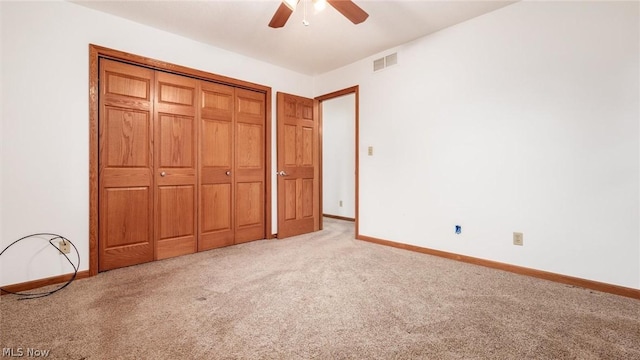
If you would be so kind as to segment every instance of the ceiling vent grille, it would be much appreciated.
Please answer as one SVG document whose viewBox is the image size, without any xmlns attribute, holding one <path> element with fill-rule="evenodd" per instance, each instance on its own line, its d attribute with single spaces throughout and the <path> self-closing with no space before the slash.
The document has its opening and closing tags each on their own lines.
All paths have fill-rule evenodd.
<svg viewBox="0 0 640 360">
<path fill-rule="evenodd" d="M 376 72 L 384 69 L 390 66 L 396 65 L 398 62 L 397 53 L 394 53 L 378 59 L 377 59 L 373 61 L 373 71 Z"/>
</svg>

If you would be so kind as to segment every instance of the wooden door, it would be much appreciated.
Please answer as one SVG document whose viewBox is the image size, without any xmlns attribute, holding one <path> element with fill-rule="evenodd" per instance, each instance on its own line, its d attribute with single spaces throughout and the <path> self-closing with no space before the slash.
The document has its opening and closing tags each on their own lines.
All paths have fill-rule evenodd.
<svg viewBox="0 0 640 360">
<path fill-rule="evenodd" d="M 278 238 L 283 238 L 295 235 L 316 231 L 320 229 L 319 202 L 319 145 L 318 122 L 318 106 L 315 100 L 282 93 L 277 93 L 277 104 L 278 182 Z"/>
<path fill-rule="evenodd" d="M 198 251 L 266 238 L 265 202 L 266 157 L 265 150 L 266 101 L 265 94 L 218 84 L 203 82 L 201 90 L 201 169 L 200 192 L 200 239 L 198 245 Z"/>
<path fill-rule="evenodd" d="M 254 240 L 264 239 L 266 235 L 265 205 L 266 179 L 265 129 L 266 123 L 266 97 L 264 93 L 243 89 L 235 89 L 235 127 L 234 131 L 235 141 L 235 169 L 232 175 L 235 186 L 235 243 L 241 243 Z"/>
<path fill-rule="evenodd" d="M 154 259 L 153 222 L 153 157 L 152 146 L 154 133 L 153 114 L 154 72 L 148 69 L 104 59 L 99 61 L 100 75 L 99 116 L 99 249 L 99 271 L 107 270 L 151 261 Z"/>
<path fill-rule="evenodd" d="M 197 147 L 199 136 L 198 125 L 196 121 L 197 107 L 198 81 L 194 79 L 162 72 L 156 72 L 156 92 L 154 108 L 155 134 L 155 143 L 154 148 L 156 156 L 154 164 L 156 214 L 155 219 L 156 249 L 156 260 L 195 252 L 197 248 Z"/>
<path fill-rule="evenodd" d="M 200 154 L 200 175 L 199 232 L 198 251 L 210 249 L 234 244 L 234 218 L 233 214 L 235 210 L 234 192 L 234 135 L 235 91 L 233 87 L 202 81 L 200 97 L 200 127 L 201 131 Z"/>
<path fill-rule="evenodd" d="M 266 238 L 266 97 L 265 93 L 222 85 L 109 60 L 100 60 L 99 129 L 99 267 L 101 271 L 259 239 Z"/>
</svg>

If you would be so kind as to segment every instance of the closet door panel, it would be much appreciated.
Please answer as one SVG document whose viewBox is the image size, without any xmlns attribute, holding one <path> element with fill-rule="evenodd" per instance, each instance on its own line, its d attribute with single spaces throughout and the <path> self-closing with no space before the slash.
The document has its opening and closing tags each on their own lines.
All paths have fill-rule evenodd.
<svg viewBox="0 0 640 360">
<path fill-rule="evenodd" d="M 203 185 L 201 189 L 202 199 L 202 229 L 205 233 L 209 232 L 232 231 L 231 214 L 231 196 L 232 192 L 230 184 L 213 184 L 211 185 Z"/>
<path fill-rule="evenodd" d="M 218 169 L 232 169 L 232 125 L 230 121 L 220 120 L 202 119 L 202 168 L 211 170 Z"/>
<path fill-rule="evenodd" d="M 200 175 L 199 232 L 198 251 L 234 244 L 234 212 L 235 194 L 233 184 L 236 175 L 234 169 L 234 126 L 234 103 L 235 91 L 233 87 L 202 81 L 201 85 L 200 100 L 200 124 L 201 130 L 200 149 Z"/>
<path fill-rule="evenodd" d="M 154 257 L 153 226 L 153 154 L 152 150 L 153 132 L 152 111 L 153 107 L 154 71 L 110 60 L 101 59 L 99 64 L 100 70 L 99 121 L 99 241 L 98 270 L 102 271 L 152 261 Z"/>
<path fill-rule="evenodd" d="M 188 173 L 195 168 L 194 138 L 195 132 L 194 120 L 193 116 L 178 116 L 167 114 L 159 114 L 159 121 L 160 137 L 159 135 L 160 149 L 158 158 L 160 168 L 170 168 L 179 169 Z"/>
<path fill-rule="evenodd" d="M 235 138 L 236 180 L 235 242 L 239 243 L 266 238 L 265 215 L 265 146 L 265 94 L 243 89 L 236 89 L 235 112 L 236 119 L 235 126 L 236 131 Z"/>
<path fill-rule="evenodd" d="M 155 171 L 156 186 L 155 195 L 156 212 L 155 221 L 156 247 L 156 258 L 161 259 L 195 252 L 197 247 L 197 140 L 199 135 L 197 117 L 196 96 L 199 90 L 199 81 L 190 78 L 157 71 L 156 78 L 155 116 L 156 132 L 155 154 L 156 152 Z"/>
</svg>

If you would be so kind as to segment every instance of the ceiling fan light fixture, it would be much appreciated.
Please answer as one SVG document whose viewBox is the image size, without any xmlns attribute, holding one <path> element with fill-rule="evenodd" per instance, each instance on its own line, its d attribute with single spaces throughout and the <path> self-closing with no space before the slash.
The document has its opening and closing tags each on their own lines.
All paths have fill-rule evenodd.
<svg viewBox="0 0 640 360">
<path fill-rule="evenodd" d="M 303 22 L 306 22 L 306 17 L 307 13 L 306 9 L 309 1 L 317 9 L 316 12 L 321 8 L 327 4 L 332 7 L 354 24 L 360 24 L 368 18 L 368 14 L 351 0 L 281 0 L 281 1 L 269 24 L 269 27 L 274 28 L 282 28 L 286 23 L 294 11 L 300 1 L 303 1 L 304 9 L 304 18 Z"/>
<path fill-rule="evenodd" d="M 319 12 L 325 9 L 327 5 L 327 1 L 325 0 L 312 0 L 313 5 L 316 12 Z"/>
<path fill-rule="evenodd" d="M 283 0 L 283 2 L 287 7 L 293 11 L 293 9 L 294 11 L 298 2 L 298 0 Z"/>
</svg>

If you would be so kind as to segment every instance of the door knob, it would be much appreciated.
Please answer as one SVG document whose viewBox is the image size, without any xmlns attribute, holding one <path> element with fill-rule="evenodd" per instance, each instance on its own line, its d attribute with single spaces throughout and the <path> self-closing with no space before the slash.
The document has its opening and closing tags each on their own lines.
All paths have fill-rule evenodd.
<svg viewBox="0 0 640 360">
<path fill-rule="evenodd" d="M 229 175 L 230 177 L 231 173 L 230 171 L 226 171 L 225 173 L 228 177 Z"/>
<path fill-rule="evenodd" d="M 160 174 L 161 177 L 165 177 L 166 176 L 166 172 L 162 171 Z"/>
<path fill-rule="evenodd" d="M 277 173 L 277 175 L 282 176 L 286 176 L 288 175 L 285 171 L 281 171 Z"/>
</svg>

